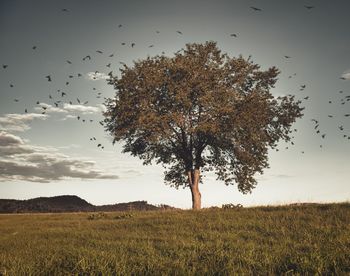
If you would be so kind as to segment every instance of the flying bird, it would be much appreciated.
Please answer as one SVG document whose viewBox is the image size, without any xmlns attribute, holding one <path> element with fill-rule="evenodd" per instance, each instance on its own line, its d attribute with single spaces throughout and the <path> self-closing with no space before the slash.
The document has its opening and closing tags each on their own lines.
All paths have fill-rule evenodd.
<svg viewBox="0 0 350 276">
<path fill-rule="evenodd" d="M 61 93 L 61 97 L 63 97 L 67 95 L 65 94 L 67 93 L 63 92 Z"/>
<path fill-rule="evenodd" d="M 19 100 L 18 99 L 14 99 L 15 102 L 19 102 Z"/>
<path fill-rule="evenodd" d="M 64 8 L 60 11 L 64 12 L 68 12 L 68 9 Z"/>
<path fill-rule="evenodd" d="M 110 63 L 105 66 L 109 68 L 110 68 L 111 64 L 112 63 Z"/>
<path fill-rule="evenodd" d="M 87 59 L 91 60 L 91 56 L 89 55 L 88 55 L 84 57 L 83 60 L 84 61 Z"/>
<path fill-rule="evenodd" d="M 154 47 L 153 43 L 152 45 L 147 46 L 150 48 Z"/>
<path fill-rule="evenodd" d="M 113 57 L 114 55 L 115 54 L 110 54 L 109 57 Z"/>
<path fill-rule="evenodd" d="M 33 50 L 37 49 L 37 46 L 33 46 L 32 48 Z"/>
<path fill-rule="evenodd" d="M 254 10 L 255 11 L 262 11 L 262 9 L 255 7 L 251 6 L 250 8 Z"/>
<path fill-rule="evenodd" d="M 3 69 L 5 69 L 9 66 L 5 64 L 4 64 L 2 65 Z"/>
<path fill-rule="evenodd" d="M 181 35 L 184 34 L 180 31 L 175 31 L 179 34 Z"/>
<path fill-rule="evenodd" d="M 82 74 L 80 73 L 76 74 L 79 76 L 77 77 L 82 77 Z"/>
<path fill-rule="evenodd" d="M 287 59 L 292 58 L 289 56 L 285 55 L 284 57 Z"/>
<path fill-rule="evenodd" d="M 25 113 L 28 113 L 27 109 L 25 109 Z"/>
<path fill-rule="evenodd" d="M 77 97 L 77 102 L 80 104 L 81 103 L 79 99 Z"/>
<path fill-rule="evenodd" d="M 314 6 L 307 6 L 305 5 L 304 7 L 309 10 L 315 8 Z"/>
<path fill-rule="evenodd" d="M 103 54 L 104 53 L 100 50 L 96 50 L 97 53 Z"/>
<path fill-rule="evenodd" d="M 237 37 L 237 34 L 233 34 L 235 33 L 229 35 L 232 37 Z"/>
<path fill-rule="evenodd" d="M 131 44 L 132 49 L 135 45 L 135 43 L 131 43 Z"/>
<path fill-rule="evenodd" d="M 88 104 L 88 101 L 86 101 L 83 103 L 84 105 Z"/>
<path fill-rule="evenodd" d="M 46 77 L 49 82 L 51 82 L 51 80 L 52 80 L 50 75 L 46 76 Z"/>
<path fill-rule="evenodd" d="M 12 84 L 10 84 L 10 87 L 13 88 L 15 86 Z"/>
<path fill-rule="evenodd" d="M 65 61 L 69 64 L 73 64 L 72 63 L 70 60 L 67 60 Z"/>
<path fill-rule="evenodd" d="M 69 85 L 69 82 L 67 80 L 66 85 Z"/>
<path fill-rule="evenodd" d="M 309 98 L 309 96 L 303 98 L 306 100 L 310 99 Z"/>
<path fill-rule="evenodd" d="M 120 24 L 119 23 L 118 28 L 120 28 L 124 25 Z"/>
</svg>

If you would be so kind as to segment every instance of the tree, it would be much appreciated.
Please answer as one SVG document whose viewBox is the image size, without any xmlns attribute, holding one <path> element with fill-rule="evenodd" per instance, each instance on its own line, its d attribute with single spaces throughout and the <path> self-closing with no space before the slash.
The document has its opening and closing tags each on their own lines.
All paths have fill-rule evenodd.
<svg viewBox="0 0 350 276">
<path fill-rule="evenodd" d="M 291 141 L 291 126 L 298 117 L 302 117 L 302 108 L 292 95 L 275 98 L 270 92 L 277 80 L 279 69 L 272 67 L 265 71 L 260 70 L 260 66 L 243 57 L 231 58 L 226 54 L 222 54 L 215 42 L 207 42 L 203 44 L 187 44 L 186 48 L 176 53 L 174 57 L 157 56 L 135 61 L 133 67 L 124 66 L 120 71 L 121 77 L 114 76 L 111 71 L 109 81 L 116 91 L 115 99 L 106 99 L 105 128 L 113 137 L 113 142 L 124 141 L 123 152 L 128 152 L 144 161 L 144 164 L 161 163 L 165 169 L 165 182 L 177 188 L 181 186 L 191 188 L 193 209 L 201 209 L 201 195 L 199 191 L 199 185 L 202 181 L 201 171 L 215 171 L 218 180 L 222 180 L 227 185 L 236 183 L 240 192 L 248 193 L 256 186 L 255 173 L 263 173 L 263 169 L 268 167 L 268 148 L 276 148 L 278 140 Z"/>
</svg>

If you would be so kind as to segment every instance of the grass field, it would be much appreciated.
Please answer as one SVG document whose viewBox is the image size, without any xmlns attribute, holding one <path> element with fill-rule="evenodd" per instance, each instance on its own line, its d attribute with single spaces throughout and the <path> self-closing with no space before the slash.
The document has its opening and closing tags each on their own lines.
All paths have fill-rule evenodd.
<svg viewBox="0 0 350 276">
<path fill-rule="evenodd" d="M 350 274 L 350 203 L 311 206 L 242 208 L 229 210 L 219 209 L 207 209 L 199 211 L 160 211 L 94 214 L 83 213 L 65 214 L 28 214 L 0 215 L 0 274 L 5 275 L 128 275 L 132 274 L 141 275 L 231 275 L 235 274 L 254 275 L 281 274 Z"/>
</svg>

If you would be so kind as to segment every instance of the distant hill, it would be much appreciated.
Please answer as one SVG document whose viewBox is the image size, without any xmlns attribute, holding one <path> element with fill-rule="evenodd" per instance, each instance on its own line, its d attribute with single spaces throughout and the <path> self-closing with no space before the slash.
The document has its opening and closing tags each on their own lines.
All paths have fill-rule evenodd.
<svg viewBox="0 0 350 276">
<path fill-rule="evenodd" d="M 147 201 L 139 201 L 109 205 L 96 206 L 91 204 L 77 196 L 71 195 L 62 195 L 64 196 L 46 197 L 42 197 L 25 200 L 0 199 L 0 213 L 35 213 L 40 212 L 44 213 L 49 212 L 83 212 L 102 211 L 106 212 L 111 211 L 144 210 L 172 209 L 174 208 L 166 205 L 156 206 L 147 203 Z"/>
</svg>

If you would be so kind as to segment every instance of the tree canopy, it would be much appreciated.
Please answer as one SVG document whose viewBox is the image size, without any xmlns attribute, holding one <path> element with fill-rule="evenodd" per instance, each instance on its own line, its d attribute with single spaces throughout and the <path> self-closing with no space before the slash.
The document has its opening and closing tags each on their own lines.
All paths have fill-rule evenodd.
<svg viewBox="0 0 350 276">
<path fill-rule="evenodd" d="M 276 148 L 278 140 L 291 141 L 291 126 L 297 118 L 302 116 L 301 102 L 295 100 L 294 96 L 274 97 L 270 91 L 275 85 L 279 71 L 275 66 L 264 71 L 249 58 L 237 57 L 230 57 L 219 50 L 215 42 L 207 42 L 203 44 L 194 43 L 186 45 L 185 49 L 179 51 L 172 57 L 160 55 L 136 61 L 131 68 L 125 65 L 120 71 L 120 78 L 110 73 L 109 84 L 113 85 L 116 93 L 114 98 L 106 100 L 105 125 L 107 130 L 116 141 L 124 141 L 123 151 L 139 157 L 148 165 L 152 162 L 161 163 L 165 168 L 165 182 L 176 187 L 191 185 L 188 172 L 195 170 L 204 171 L 214 171 L 219 179 L 227 185 L 236 183 L 239 190 L 244 193 L 250 192 L 256 185 L 255 173 L 263 173 L 263 169 L 268 167 L 268 148 Z"/>
</svg>

